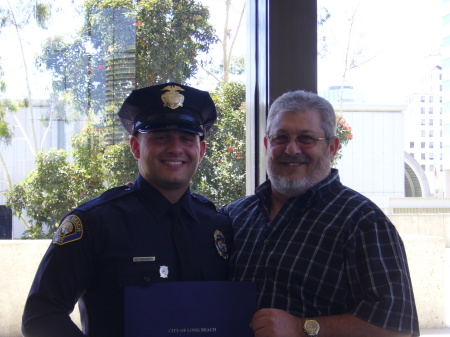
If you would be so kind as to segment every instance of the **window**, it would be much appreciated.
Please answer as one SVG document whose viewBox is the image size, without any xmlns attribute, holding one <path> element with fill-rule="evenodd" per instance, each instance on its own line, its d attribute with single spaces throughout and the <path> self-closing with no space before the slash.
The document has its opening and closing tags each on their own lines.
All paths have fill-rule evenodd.
<svg viewBox="0 0 450 337">
<path fill-rule="evenodd" d="M 425 137 L 425 130 L 421 130 L 421 137 Z"/>
<path fill-rule="evenodd" d="M 422 126 L 425 125 L 425 119 L 421 119 L 421 124 Z"/>
<path fill-rule="evenodd" d="M 432 160 L 434 159 L 434 154 L 433 153 L 429 153 L 429 159 Z"/>
<path fill-rule="evenodd" d="M 414 153 L 410 153 L 410 154 L 414 159 Z"/>
<path fill-rule="evenodd" d="M 429 137 L 433 137 L 434 135 L 434 134 L 433 130 L 429 130 Z"/>
<path fill-rule="evenodd" d="M 421 167 L 425 172 L 425 165 L 421 165 Z"/>
<path fill-rule="evenodd" d="M 421 107 L 421 114 L 425 114 L 425 107 Z"/>
<path fill-rule="evenodd" d="M 430 172 L 434 171 L 434 165 L 429 165 L 429 170 Z"/>
<path fill-rule="evenodd" d="M 421 153 L 421 159 L 424 160 L 425 160 L 425 153 Z"/>
<path fill-rule="evenodd" d="M 410 142 L 410 148 L 414 148 L 414 142 Z"/>
<path fill-rule="evenodd" d="M 429 103 L 433 103 L 433 96 L 429 96 Z"/>
<path fill-rule="evenodd" d="M 433 119 L 429 119 L 429 126 L 433 126 Z"/>
<path fill-rule="evenodd" d="M 421 102 L 425 102 L 425 96 L 421 96 L 420 101 Z"/>
<path fill-rule="evenodd" d="M 23 180 L 36 165 L 34 154 L 42 148 L 47 154 L 50 148 L 66 151 L 68 166 L 79 157 L 67 155 L 72 150 L 71 141 L 74 135 L 89 135 L 85 128 L 89 123 L 92 136 L 86 143 L 97 151 L 91 158 L 102 158 L 104 147 L 91 142 L 101 138 L 108 146 L 127 144 L 129 135 L 125 133 L 117 116 L 117 111 L 124 99 L 133 89 L 173 81 L 185 83 L 214 94 L 218 81 L 208 74 L 217 74 L 222 82 L 224 78 L 221 41 L 229 41 L 228 47 L 237 43 L 230 52 L 231 70 L 228 82 L 239 83 L 229 94 L 236 95 L 244 107 L 246 84 L 244 57 L 246 53 L 245 0 L 234 0 L 229 13 L 228 36 L 220 36 L 224 30 L 225 20 L 225 5 L 223 1 L 198 0 L 201 4 L 192 7 L 189 1 L 177 1 L 177 9 L 181 14 L 174 15 L 175 5 L 148 9 L 145 16 L 138 7 L 125 10 L 113 8 L 87 8 L 88 1 L 57 1 L 11 0 L 0 2 L 1 19 L 11 3 L 17 22 L 25 25 L 18 27 L 22 41 L 17 39 L 11 17 L 1 24 L 0 42 L 5 47 L 0 48 L 0 89 L 6 83 L 6 91 L 0 90 L 0 99 L 15 99 L 19 102 L 29 102 L 29 109 L 20 106 L 16 116 L 26 130 L 15 128 L 13 140 L 8 148 L 0 150 L 11 170 L 11 186 Z M 238 107 L 226 109 L 235 112 L 236 121 L 240 125 L 232 133 L 237 136 L 235 141 L 223 139 L 221 147 L 234 148 L 227 160 L 241 171 L 240 185 L 238 194 L 245 195 L 245 117 L 245 110 Z M 43 15 L 53 12 L 45 28 L 40 28 L 34 15 L 35 4 L 46 6 L 48 2 L 50 7 L 41 8 Z M 19 218 L 13 218 L 14 234 L 19 237 L 25 228 Z M 85 193 L 90 197 L 106 189 L 97 181 L 91 186 L 99 186 Z M 96 162 L 92 159 L 92 182 L 101 176 Z M 29 71 L 26 75 L 19 42 L 21 42 Z M 202 194 L 214 200 L 208 191 L 213 185 L 209 183 L 203 189 Z M 9 111 L 7 115 L 9 126 L 18 125 Z M 0 205 L 5 205 L 4 187 L 0 191 Z M 194 179 L 207 170 L 209 165 L 203 165 Z M 163 36 L 173 37 L 173 43 L 167 43 L 169 39 L 157 40 Z M 127 1 L 129 3 L 146 2 L 150 4 L 153 0 Z M 0 170 L 0 181 L 6 181 L 3 170 Z M 87 181 L 89 177 L 80 174 L 79 181 Z M 171 60 L 164 60 L 160 55 L 171 55 Z M 129 169 L 129 176 L 134 178 L 137 174 Z M 25 89 L 31 86 L 31 98 Z M 208 148 L 213 151 L 213 144 L 208 141 Z M 106 1 L 92 1 L 91 3 L 110 3 Z M 221 97 L 226 100 L 226 95 L 222 92 Z M 34 121 L 28 112 L 32 110 Z M 35 128 L 31 133 L 32 120 Z M 159 29 L 165 34 L 156 34 Z M 107 181 L 108 186 L 116 182 Z M 214 201 L 218 204 L 224 204 L 219 200 Z M 159 22 L 156 27 L 152 20 Z M 16 141 L 28 137 L 26 141 Z M 2 123 L 3 110 L 0 117 Z M 61 210 L 55 210 L 55 215 Z"/>
<path fill-rule="evenodd" d="M 425 148 L 425 142 L 421 142 L 421 148 Z"/>
<path fill-rule="evenodd" d="M 429 107 L 429 114 L 433 114 L 433 107 Z"/>
<path fill-rule="evenodd" d="M 433 148 L 433 144 L 435 144 L 433 142 L 429 142 L 429 148 Z"/>
</svg>

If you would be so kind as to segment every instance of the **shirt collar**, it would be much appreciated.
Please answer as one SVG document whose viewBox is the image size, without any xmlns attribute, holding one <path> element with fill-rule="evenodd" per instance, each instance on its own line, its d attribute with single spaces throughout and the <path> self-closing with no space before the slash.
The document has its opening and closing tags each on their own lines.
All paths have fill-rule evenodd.
<svg viewBox="0 0 450 337">
<path fill-rule="evenodd" d="M 139 174 L 134 184 L 134 188 L 139 194 L 146 202 L 150 211 L 157 220 L 158 220 L 165 216 L 173 204 L 169 200 L 149 183 Z M 196 213 L 193 206 L 190 189 L 189 186 L 178 202 L 183 209 L 194 219 L 197 220 Z"/>
</svg>

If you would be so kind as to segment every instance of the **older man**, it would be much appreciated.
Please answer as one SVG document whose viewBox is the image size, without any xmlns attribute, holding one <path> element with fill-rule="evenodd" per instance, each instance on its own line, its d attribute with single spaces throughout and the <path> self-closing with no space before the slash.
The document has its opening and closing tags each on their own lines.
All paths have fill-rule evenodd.
<svg viewBox="0 0 450 337">
<path fill-rule="evenodd" d="M 231 217 L 235 238 L 235 252 L 232 257 L 232 276 L 234 280 L 256 281 L 258 295 L 258 309 L 250 323 L 256 337 L 283 337 L 308 336 L 312 337 L 387 336 L 404 336 L 419 335 L 418 320 L 404 246 L 394 226 L 378 207 L 365 197 L 341 184 L 337 171 L 330 166 L 340 143 L 336 135 L 336 119 L 334 110 L 328 101 L 312 93 L 296 91 L 286 93 L 277 99 L 269 110 L 265 140 L 268 180 L 258 187 L 255 194 L 236 201 L 223 208 L 223 212 Z"/>
</svg>

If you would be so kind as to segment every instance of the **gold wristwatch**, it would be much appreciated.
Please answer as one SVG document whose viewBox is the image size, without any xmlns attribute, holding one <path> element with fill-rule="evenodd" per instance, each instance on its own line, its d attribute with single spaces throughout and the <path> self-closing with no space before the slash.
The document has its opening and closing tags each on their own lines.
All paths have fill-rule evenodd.
<svg viewBox="0 0 450 337">
<path fill-rule="evenodd" d="M 316 321 L 312 319 L 306 318 L 303 328 L 306 334 L 310 337 L 317 337 L 320 329 L 320 326 L 317 321 Z"/>
</svg>

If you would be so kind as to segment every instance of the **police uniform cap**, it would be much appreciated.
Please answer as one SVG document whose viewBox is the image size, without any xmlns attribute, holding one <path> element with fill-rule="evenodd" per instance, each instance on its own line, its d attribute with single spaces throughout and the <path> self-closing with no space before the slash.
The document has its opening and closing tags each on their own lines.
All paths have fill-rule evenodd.
<svg viewBox="0 0 450 337">
<path fill-rule="evenodd" d="M 128 133 L 134 135 L 139 132 L 144 133 L 166 130 L 179 130 L 197 134 L 203 137 L 206 132 L 212 127 L 217 118 L 217 114 L 215 105 L 208 92 L 200 90 L 180 84 L 172 82 L 167 84 L 156 85 L 134 90 L 131 93 L 125 100 L 118 114 L 124 127 Z"/>
</svg>

